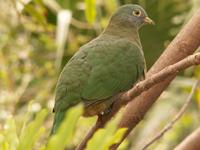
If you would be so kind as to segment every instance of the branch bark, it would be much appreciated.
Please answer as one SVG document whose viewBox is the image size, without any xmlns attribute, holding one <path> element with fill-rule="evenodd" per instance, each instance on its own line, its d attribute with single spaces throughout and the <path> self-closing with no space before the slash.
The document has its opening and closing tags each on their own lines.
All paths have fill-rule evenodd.
<svg viewBox="0 0 200 150">
<path fill-rule="evenodd" d="M 190 66 L 198 63 L 199 59 L 199 54 L 193 55 L 184 60 L 184 58 L 191 54 L 197 49 L 200 44 L 200 9 L 192 18 L 189 22 L 181 31 L 171 43 L 162 55 L 151 69 L 147 74 L 147 79 L 141 82 L 135 86 L 129 91 L 121 96 L 121 100 L 117 101 L 114 105 L 112 111 L 109 115 L 103 116 L 99 116 L 99 117 L 94 127 L 90 131 L 88 135 L 83 139 L 82 143 L 78 146 L 76 150 L 82 150 L 86 145 L 88 140 L 92 137 L 96 130 L 104 126 L 108 120 L 110 120 L 113 115 L 119 110 L 122 104 L 125 104 L 140 94 L 142 94 L 134 100 L 130 102 L 127 106 L 121 121 L 118 127 L 127 127 L 128 129 L 123 138 L 119 143 L 113 145 L 111 149 L 116 149 L 126 136 L 127 136 L 134 126 L 136 126 L 154 102 L 159 96 L 165 88 L 169 85 L 170 81 L 174 78 L 177 72 Z M 186 62 L 193 62 L 193 64 L 188 65 Z M 190 61 L 194 59 L 198 61 Z M 161 70 L 166 67 L 167 69 Z M 155 86 L 156 83 L 160 83 Z M 146 90 L 149 91 L 142 92 Z M 183 60 L 180 62 L 177 61 Z M 179 62 L 176 64 L 173 63 Z M 184 67 L 181 65 L 185 65 Z M 160 72 L 158 71 L 163 70 Z"/>
<path fill-rule="evenodd" d="M 186 138 L 186 139 L 181 142 L 174 150 L 198 150 L 200 147 L 200 141 L 199 143 L 200 139 L 200 127 L 197 129 L 191 134 L 187 137 Z"/>
</svg>

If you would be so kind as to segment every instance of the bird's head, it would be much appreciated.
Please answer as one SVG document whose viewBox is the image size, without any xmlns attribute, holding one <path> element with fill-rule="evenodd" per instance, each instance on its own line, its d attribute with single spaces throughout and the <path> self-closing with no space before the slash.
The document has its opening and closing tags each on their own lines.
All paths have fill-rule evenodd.
<svg viewBox="0 0 200 150">
<path fill-rule="evenodd" d="M 144 9 L 140 6 L 138 5 L 129 4 L 122 6 L 118 8 L 116 12 L 112 15 L 110 22 L 114 24 L 119 24 L 126 27 L 127 26 L 132 26 L 137 28 L 138 29 L 142 26 L 146 24 L 154 24 L 154 21 L 148 17 L 148 16 Z"/>
</svg>

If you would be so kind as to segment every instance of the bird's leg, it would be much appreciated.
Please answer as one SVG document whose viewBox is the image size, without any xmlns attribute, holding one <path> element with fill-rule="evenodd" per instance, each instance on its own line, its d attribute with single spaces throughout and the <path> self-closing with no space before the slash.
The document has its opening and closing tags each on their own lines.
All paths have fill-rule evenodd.
<svg viewBox="0 0 200 150">
<path fill-rule="evenodd" d="M 114 103 L 113 102 L 110 106 L 100 113 L 102 116 L 105 115 L 109 114 L 112 110 L 113 106 Z"/>
</svg>

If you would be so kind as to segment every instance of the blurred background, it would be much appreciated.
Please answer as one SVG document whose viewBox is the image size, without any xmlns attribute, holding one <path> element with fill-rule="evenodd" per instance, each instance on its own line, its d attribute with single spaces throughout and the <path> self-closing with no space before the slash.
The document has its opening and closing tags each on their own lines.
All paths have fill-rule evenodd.
<svg viewBox="0 0 200 150">
<path fill-rule="evenodd" d="M 192 15 L 200 6 L 200 0 L 98 0 L 16 0 L 0 0 L 0 101 L 0 149 L 16 149 L 22 143 L 22 139 L 29 135 L 24 136 L 26 130 L 37 115 L 44 107 L 47 112 L 41 122 L 42 130 L 40 126 L 34 129 L 41 129 L 41 133 L 32 139 L 32 143 L 29 143 L 31 149 L 38 149 L 44 147 L 51 128 L 53 117 L 52 110 L 54 103 L 54 91 L 57 79 L 61 70 L 70 58 L 81 46 L 97 36 L 101 33 L 108 23 L 109 18 L 112 14 L 119 6 L 130 3 L 139 4 L 143 6 L 149 15 L 155 22 L 157 26 L 146 26 L 140 30 L 140 35 L 148 67 L 149 69 L 166 47 L 175 36 L 184 24 L 189 20 Z M 121 149 L 131 149 L 136 150 L 140 149 L 142 145 L 163 127 L 179 110 L 186 99 L 192 87 L 200 73 L 200 67 L 192 67 L 181 73 L 172 83 L 169 88 L 165 91 L 145 118 L 124 143 Z M 192 131 L 200 125 L 200 89 L 198 89 L 186 113 L 167 134 L 148 149 L 170 150 L 186 137 Z M 86 118 L 80 117 L 77 122 L 73 136 L 67 145 L 68 149 L 73 149 L 81 140 L 88 130 L 93 124 L 96 118 Z"/>
</svg>

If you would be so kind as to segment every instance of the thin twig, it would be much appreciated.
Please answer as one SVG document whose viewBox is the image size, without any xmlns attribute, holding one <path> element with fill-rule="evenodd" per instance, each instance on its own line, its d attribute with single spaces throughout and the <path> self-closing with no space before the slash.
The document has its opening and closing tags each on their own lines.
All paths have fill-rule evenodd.
<svg viewBox="0 0 200 150">
<path fill-rule="evenodd" d="M 92 25 L 85 22 L 80 21 L 72 17 L 71 20 L 71 24 L 76 27 L 82 29 L 94 29 L 94 27 Z"/>
<path fill-rule="evenodd" d="M 183 115 L 189 105 L 189 103 L 190 103 L 195 92 L 200 82 L 200 77 L 195 84 L 194 84 L 190 93 L 187 99 L 184 104 L 180 110 L 170 122 L 156 135 L 149 141 L 143 146 L 141 150 L 145 150 L 151 145 L 158 140 L 168 131 L 173 128 L 173 126 Z"/>
</svg>

